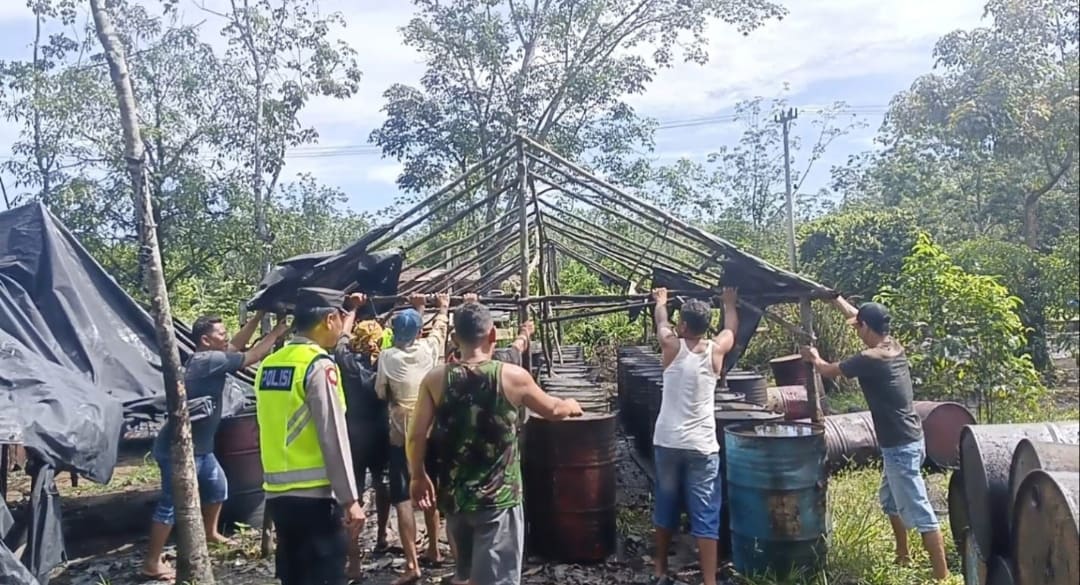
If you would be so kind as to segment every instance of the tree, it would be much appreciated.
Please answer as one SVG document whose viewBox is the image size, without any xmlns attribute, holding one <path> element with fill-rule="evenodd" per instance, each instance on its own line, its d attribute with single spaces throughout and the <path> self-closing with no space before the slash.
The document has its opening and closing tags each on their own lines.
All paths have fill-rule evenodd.
<svg viewBox="0 0 1080 585">
<path fill-rule="evenodd" d="M 178 554 L 178 579 L 182 582 L 195 582 L 204 585 L 213 585 L 214 579 L 202 524 L 185 390 L 179 378 L 180 362 L 178 346 L 173 327 L 170 305 L 154 223 L 153 208 L 144 161 L 146 154 L 137 115 L 137 106 L 126 62 L 125 52 L 103 0 L 89 0 L 98 38 L 104 50 L 119 107 L 124 143 L 124 154 L 130 175 L 140 234 L 140 245 L 148 251 L 144 255 L 147 286 L 151 294 L 151 312 L 154 318 L 170 417 L 173 423 L 174 434 L 170 456 L 173 469 L 173 491 L 175 495 Z"/>
<path fill-rule="evenodd" d="M 387 121 L 370 136 L 386 156 L 399 160 L 405 168 L 397 182 L 409 195 L 398 203 L 416 201 L 417 194 L 433 188 L 490 155 L 515 132 L 525 133 L 573 159 L 589 152 L 596 168 L 612 167 L 638 147 L 650 148 L 654 124 L 641 118 L 624 100 L 625 96 L 643 93 L 658 69 L 671 66 L 678 56 L 697 64 L 707 61 L 705 30 L 709 20 L 719 20 L 746 34 L 786 11 L 778 5 L 764 0 L 733 2 L 722 0 L 585 0 L 577 2 L 502 0 L 413 0 L 418 13 L 402 31 L 405 44 L 420 52 L 428 65 L 418 87 L 397 83 L 385 92 Z M 512 170 L 492 176 L 481 188 L 488 195 L 499 194 L 511 176 Z M 487 222 L 496 219 L 501 199 L 495 197 L 486 207 Z"/>
<path fill-rule="evenodd" d="M 920 234 L 894 286 L 885 288 L 878 297 L 892 312 L 893 333 L 907 349 L 914 381 L 921 396 L 936 398 L 948 397 L 976 401 L 981 412 L 980 420 L 991 423 L 995 420 L 995 406 L 1028 404 L 1042 393 L 1043 388 L 1029 355 L 1024 353 L 1026 332 L 1018 313 L 1022 302 L 992 277 L 967 273 L 925 234 Z"/>
<path fill-rule="evenodd" d="M 724 187 L 727 217 L 748 222 L 754 231 L 760 232 L 777 220 L 784 208 L 785 194 L 783 140 L 782 127 L 774 120 L 778 114 L 789 109 L 786 98 L 777 98 L 767 102 L 764 98 L 758 97 L 736 104 L 734 117 L 744 128 L 738 143 L 731 147 L 725 146 L 709 156 L 710 162 L 718 163 L 719 185 Z M 856 117 L 846 124 L 841 118 L 841 112 L 847 106 L 842 102 L 837 102 L 815 114 L 811 122 L 816 131 L 817 137 L 801 163 L 796 160 L 803 144 L 799 136 L 792 136 L 790 143 L 793 171 L 792 182 L 800 215 L 811 215 L 814 195 L 800 192 L 804 180 L 834 140 L 863 125 Z"/>
<path fill-rule="evenodd" d="M 968 228 L 968 236 L 989 235 L 1006 238 L 1022 233 L 1022 242 L 1034 250 L 1077 225 L 1078 133 L 1080 129 L 1080 57 L 1080 11 L 1072 0 L 989 0 L 985 12 L 992 19 L 991 26 L 952 33 L 939 40 L 934 52 L 939 72 L 920 77 L 910 89 L 893 98 L 881 138 L 890 150 L 880 163 L 893 167 L 882 174 L 905 176 L 935 168 L 930 185 L 917 180 L 918 189 L 904 189 L 903 183 L 882 184 L 881 192 L 903 190 L 914 206 L 946 206 L 957 209 L 950 216 Z M 1047 204 L 1065 212 L 1063 216 L 1045 215 L 1042 211 Z"/>
<path fill-rule="evenodd" d="M 801 227 L 799 231 L 799 256 L 802 269 L 817 279 L 853 298 L 869 300 L 887 286 L 895 284 L 905 260 L 916 241 L 919 233 L 914 217 L 906 211 L 893 209 L 885 211 L 852 209 L 823 217 Z"/>
<path fill-rule="evenodd" d="M 267 220 L 268 202 L 273 195 L 283 169 L 285 149 L 314 141 L 317 137 L 315 129 L 299 124 L 298 114 L 313 96 L 326 96 L 345 100 L 356 92 L 361 75 L 355 61 L 356 51 L 343 41 L 332 42 L 329 38 L 331 28 L 346 24 L 339 13 L 319 17 L 315 0 L 230 0 L 230 9 L 226 14 L 216 13 L 228 23 L 222 32 L 230 42 L 228 57 L 238 67 L 245 91 L 240 94 L 240 114 L 234 120 L 234 131 L 230 136 L 233 144 L 250 154 L 245 160 L 251 176 L 256 237 L 268 255 L 272 235 Z"/>
</svg>

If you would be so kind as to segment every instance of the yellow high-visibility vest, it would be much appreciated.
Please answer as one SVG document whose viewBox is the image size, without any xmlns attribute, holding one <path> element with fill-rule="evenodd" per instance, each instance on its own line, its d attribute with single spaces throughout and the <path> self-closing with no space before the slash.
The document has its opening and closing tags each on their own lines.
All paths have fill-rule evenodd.
<svg viewBox="0 0 1080 585">
<path fill-rule="evenodd" d="M 305 402 L 306 393 L 305 380 L 310 366 L 319 359 L 332 359 L 323 349 L 313 344 L 299 343 L 286 345 L 263 360 L 258 370 L 255 383 L 257 418 L 259 426 L 261 458 L 264 471 L 264 491 L 278 492 L 330 486 L 323 455 L 311 414 Z M 337 375 L 337 394 L 344 409 L 345 398 L 339 369 Z"/>
</svg>

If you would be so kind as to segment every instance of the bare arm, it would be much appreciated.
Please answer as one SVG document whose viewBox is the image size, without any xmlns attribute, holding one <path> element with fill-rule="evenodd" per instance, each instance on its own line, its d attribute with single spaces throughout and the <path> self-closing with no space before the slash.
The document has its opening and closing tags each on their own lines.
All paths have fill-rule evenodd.
<svg viewBox="0 0 1080 585">
<path fill-rule="evenodd" d="M 311 414 L 311 420 L 315 427 L 325 463 L 326 471 L 335 498 L 343 508 L 358 500 L 352 461 L 351 449 L 348 438 L 345 410 L 337 390 L 339 382 L 336 368 L 332 360 L 322 359 L 313 365 L 307 377 L 305 402 Z"/>
<path fill-rule="evenodd" d="M 673 329 L 670 323 L 667 308 L 668 294 L 666 288 L 660 288 L 653 291 L 653 295 L 655 302 L 653 313 L 657 336 L 660 342 L 663 353 L 668 355 L 667 360 L 673 359 L 674 355 L 678 350 L 678 338 Z"/>
<path fill-rule="evenodd" d="M 243 352 L 254 334 L 265 313 L 264 311 L 257 311 L 252 318 L 245 323 L 229 342 L 229 346 L 232 351 Z"/>
<path fill-rule="evenodd" d="M 289 331 L 289 325 L 283 318 L 271 331 L 271 332 L 258 341 L 253 347 L 244 352 L 244 358 L 243 367 L 248 367 L 260 361 L 268 355 L 273 349 L 277 341 Z"/>
<path fill-rule="evenodd" d="M 723 308 L 723 328 L 714 339 L 716 346 L 715 351 L 721 356 L 726 355 L 734 346 L 739 323 L 737 307 L 737 294 L 736 289 L 728 287 L 723 290 L 722 300 Z"/>
<path fill-rule="evenodd" d="M 415 410 L 409 427 L 407 445 L 407 457 L 409 464 L 411 477 L 417 478 L 423 477 L 426 472 L 424 465 L 427 449 L 428 436 L 433 425 L 437 395 L 441 398 L 441 384 L 443 376 L 444 368 L 438 367 L 431 370 L 424 378 L 421 383 Z"/>
<path fill-rule="evenodd" d="M 535 326 L 531 320 L 530 320 L 521 325 L 518 337 L 510 344 L 522 355 L 527 352 L 529 345 L 531 336 L 535 330 Z"/>
<path fill-rule="evenodd" d="M 516 406 L 523 405 L 547 420 L 561 420 L 571 417 L 582 416 L 581 406 L 574 399 L 560 399 L 545 393 L 535 382 L 527 370 L 512 364 L 502 364 L 502 382 L 503 392 L 509 401 Z"/>
<path fill-rule="evenodd" d="M 832 301 L 832 305 L 838 309 L 848 319 L 856 317 L 858 313 L 858 309 L 851 304 L 843 296 L 839 296 Z"/>
<path fill-rule="evenodd" d="M 846 377 L 843 371 L 838 363 L 831 363 L 821 358 L 816 348 L 812 347 L 803 347 L 801 352 L 805 361 L 811 363 L 817 372 L 823 377 L 831 379 L 841 377 Z"/>
</svg>

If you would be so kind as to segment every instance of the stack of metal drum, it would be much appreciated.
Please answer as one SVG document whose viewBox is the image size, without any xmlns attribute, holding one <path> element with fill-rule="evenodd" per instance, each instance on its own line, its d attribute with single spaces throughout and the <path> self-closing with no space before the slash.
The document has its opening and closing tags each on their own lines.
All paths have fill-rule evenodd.
<svg viewBox="0 0 1080 585">
<path fill-rule="evenodd" d="M 960 468 L 953 472 L 949 485 L 949 522 L 956 545 L 961 554 L 965 583 L 980 585 L 1070 585 L 1080 582 L 1080 512 L 1080 421 L 1010 425 L 973 425 L 963 428 L 960 449 Z"/>
</svg>

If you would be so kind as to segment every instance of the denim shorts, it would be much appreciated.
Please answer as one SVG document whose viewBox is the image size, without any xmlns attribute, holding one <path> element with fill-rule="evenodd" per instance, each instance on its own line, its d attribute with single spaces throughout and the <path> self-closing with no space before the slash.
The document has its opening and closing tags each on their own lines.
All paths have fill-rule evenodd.
<svg viewBox="0 0 1080 585">
<path fill-rule="evenodd" d="M 708 454 L 695 451 L 654 446 L 654 458 L 656 477 L 654 493 L 654 504 L 653 523 L 659 528 L 674 531 L 679 528 L 680 514 L 684 505 L 690 520 L 690 534 L 695 538 L 718 539 L 722 495 L 719 453 Z"/>
<path fill-rule="evenodd" d="M 228 483 L 224 472 L 214 454 L 210 453 L 203 455 L 197 455 L 195 459 L 196 473 L 201 505 L 222 503 L 227 499 L 228 491 Z M 166 457 L 156 456 L 162 480 L 161 496 L 152 516 L 154 522 L 172 525 L 175 520 L 175 510 L 172 496 L 171 469 L 170 460 Z"/>
<path fill-rule="evenodd" d="M 879 492 L 879 499 L 885 513 L 891 516 L 899 516 L 908 529 L 916 529 L 920 534 L 939 530 L 938 520 L 929 500 L 921 469 L 925 456 L 925 445 L 923 439 L 903 445 L 882 448 L 884 472 Z"/>
</svg>

